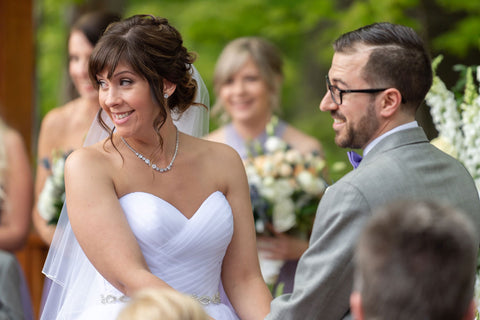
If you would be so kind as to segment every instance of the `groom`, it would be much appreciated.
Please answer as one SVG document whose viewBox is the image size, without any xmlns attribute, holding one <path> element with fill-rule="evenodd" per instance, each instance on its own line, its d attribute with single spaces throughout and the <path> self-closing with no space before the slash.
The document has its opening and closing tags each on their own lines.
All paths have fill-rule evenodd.
<svg viewBox="0 0 480 320">
<path fill-rule="evenodd" d="M 336 144 L 343 148 L 362 149 L 364 157 L 357 168 L 328 188 L 319 205 L 309 247 L 300 260 L 297 268 L 293 293 L 275 298 L 271 305 L 271 312 L 266 319 L 323 319 L 350 319 L 349 300 L 353 279 L 353 250 L 362 226 L 376 207 L 398 199 L 427 199 L 445 202 L 467 213 L 474 222 L 478 244 L 480 232 L 480 201 L 472 178 L 460 163 L 431 145 L 422 129 L 415 120 L 415 115 L 432 83 L 432 74 L 430 58 L 421 39 L 411 28 L 387 23 L 376 23 L 345 34 L 335 41 L 332 64 L 326 79 L 327 91 L 320 105 L 320 110 L 331 112 Z"/>
</svg>

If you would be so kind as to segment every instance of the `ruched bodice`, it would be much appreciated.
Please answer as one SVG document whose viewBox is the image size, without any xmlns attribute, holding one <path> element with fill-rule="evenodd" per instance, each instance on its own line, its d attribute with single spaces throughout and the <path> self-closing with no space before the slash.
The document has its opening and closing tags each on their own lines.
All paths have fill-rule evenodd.
<svg viewBox="0 0 480 320">
<path fill-rule="evenodd" d="M 179 210 L 166 201 L 152 194 L 141 192 L 130 193 L 122 196 L 119 200 L 129 224 L 137 240 L 151 272 L 177 290 L 185 294 L 195 296 L 204 302 L 211 302 L 203 305 L 208 314 L 215 319 L 238 319 L 232 308 L 218 301 L 219 294 L 222 262 L 233 234 L 233 219 L 231 207 L 222 192 L 217 191 L 208 196 L 190 219 L 186 218 Z M 118 312 L 122 309 L 127 298 L 107 281 L 91 266 L 79 267 L 80 272 L 69 273 L 66 277 L 76 279 L 71 281 L 73 288 L 65 288 L 63 302 L 59 308 L 56 319 L 68 319 L 111 320 L 116 319 Z M 88 277 L 91 281 L 83 282 L 83 272 L 90 275 L 90 268 L 94 275 Z M 46 314 L 42 319 L 49 319 Z M 59 301 L 53 297 L 53 301 Z"/>
<path fill-rule="evenodd" d="M 179 210 L 169 203 L 151 194 L 138 192 L 127 194 L 120 199 L 121 205 L 140 246 L 148 265 L 153 273 L 179 291 L 189 294 L 212 296 L 217 294 L 219 286 L 222 261 L 233 233 L 233 219 L 231 209 L 226 199 L 222 193 L 217 191 L 211 194 L 202 204 L 191 218 L 187 219 Z"/>
</svg>

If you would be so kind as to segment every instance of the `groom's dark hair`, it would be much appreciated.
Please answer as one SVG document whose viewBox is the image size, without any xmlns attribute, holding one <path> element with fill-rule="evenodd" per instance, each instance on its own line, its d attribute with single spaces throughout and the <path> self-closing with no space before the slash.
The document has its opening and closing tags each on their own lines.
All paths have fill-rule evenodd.
<svg viewBox="0 0 480 320">
<path fill-rule="evenodd" d="M 373 48 L 362 74 L 363 78 L 373 87 L 392 87 L 398 89 L 402 96 L 402 103 L 415 112 L 423 101 L 432 84 L 432 75 L 431 60 L 422 39 L 413 29 L 405 26 L 383 22 L 371 24 L 342 35 L 334 43 L 334 51 L 343 53 L 356 52 L 356 45 L 365 45 Z"/>
</svg>

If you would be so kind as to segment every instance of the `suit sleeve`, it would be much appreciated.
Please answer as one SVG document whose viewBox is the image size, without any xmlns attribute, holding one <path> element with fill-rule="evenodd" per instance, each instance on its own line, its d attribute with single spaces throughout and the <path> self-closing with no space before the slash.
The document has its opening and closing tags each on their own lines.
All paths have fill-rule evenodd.
<svg viewBox="0 0 480 320">
<path fill-rule="evenodd" d="M 265 318 L 269 320 L 274 319 L 320 319 L 324 320 L 335 319 L 341 319 L 349 313 L 349 299 L 353 282 L 353 255 L 357 238 L 370 211 L 368 203 L 362 193 L 355 187 L 347 183 L 340 181 L 328 188 L 318 207 L 308 250 L 302 256 L 297 267 L 293 293 L 280 296 L 272 301 L 270 314 Z"/>
</svg>

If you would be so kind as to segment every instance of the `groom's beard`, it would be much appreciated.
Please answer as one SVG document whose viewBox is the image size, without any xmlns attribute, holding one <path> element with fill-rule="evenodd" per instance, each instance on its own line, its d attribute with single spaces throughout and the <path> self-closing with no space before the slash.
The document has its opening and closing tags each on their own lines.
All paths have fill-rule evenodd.
<svg viewBox="0 0 480 320">
<path fill-rule="evenodd" d="M 357 123 L 349 123 L 347 119 L 347 121 L 344 130 L 337 132 L 335 138 L 335 142 L 338 146 L 342 148 L 361 149 L 370 141 L 372 137 L 377 131 L 380 125 L 376 117 L 375 111 L 375 107 L 374 103 L 371 103 L 368 108 L 367 114 L 362 117 Z"/>
</svg>

